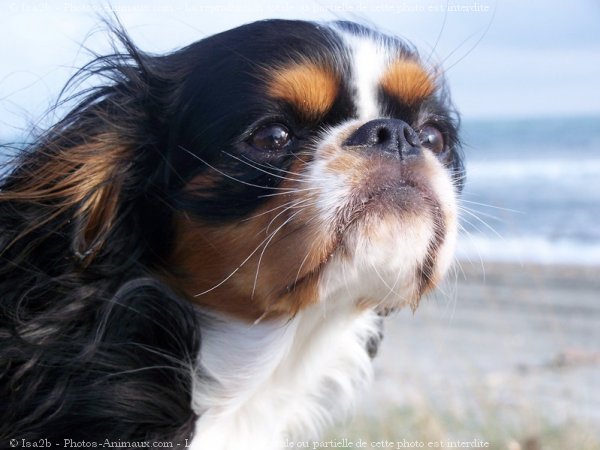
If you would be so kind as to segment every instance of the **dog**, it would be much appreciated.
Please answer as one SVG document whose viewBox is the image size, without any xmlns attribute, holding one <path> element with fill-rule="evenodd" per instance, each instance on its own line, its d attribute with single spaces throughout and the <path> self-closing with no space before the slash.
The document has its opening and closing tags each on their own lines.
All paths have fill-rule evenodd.
<svg viewBox="0 0 600 450">
<path fill-rule="evenodd" d="M 24 148 L 8 164 L 0 185 L 0 437 L 22 447 L 37 440 L 64 447 L 117 442 L 147 446 L 163 441 L 200 449 L 278 449 L 288 440 L 314 438 L 337 417 L 352 409 L 357 393 L 367 385 L 381 336 L 383 316 L 407 306 L 416 309 L 420 298 L 440 282 L 452 262 L 457 230 L 457 200 L 465 177 L 458 134 L 459 122 L 441 68 L 429 63 L 407 42 L 355 23 L 266 20 L 211 36 L 164 56 L 151 55 L 137 49 L 120 25 L 112 28 L 124 50 L 94 59 L 75 76 L 96 83 L 69 99 L 73 109 Z"/>
</svg>

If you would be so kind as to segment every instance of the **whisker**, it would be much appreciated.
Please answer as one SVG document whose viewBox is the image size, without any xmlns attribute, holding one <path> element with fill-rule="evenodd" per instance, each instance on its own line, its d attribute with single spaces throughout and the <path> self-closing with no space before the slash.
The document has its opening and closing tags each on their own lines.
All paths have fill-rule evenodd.
<svg viewBox="0 0 600 450">
<path fill-rule="evenodd" d="M 491 17 L 485 28 L 476 42 L 470 47 L 466 53 L 457 60 L 451 64 L 445 69 L 447 74 L 451 69 L 457 65 L 463 60 L 471 53 L 475 50 L 488 33 L 495 19 L 497 11 L 497 2 L 495 2 L 495 6 L 492 13 Z M 474 36 L 479 32 L 474 32 L 468 37 L 460 43 L 458 47 L 443 59 L 442 63 L 445 63 L 449 58 L 452 55 Z"/>
<path fill-rule="evenodd" d="M 400 278 L 401 273 L 402 272 L 398 271 L 396 278 L 392 286 L 390 286 L 387 282 L 382 276 L 375 265 L 371 261 L 370 266 L 375 272 L 380 281 L 383 283 L 388 290 L 388 292 L 382 299 L 377 302 L 377 307 L 384 303 L 391 294 L 393 294 L 397 297 L 402 298 L 402 295 L 395 291 L 396 286 Z"/>
<path fill-rule="evenodd" d="M 474 243 L 474 239 L 471 232 L 470 232 L 463 226 L 459 223 L 458 225 L 460 233 L 464 233 L 469 240 Z M 483 258 L 480 251 L 479 250 L 476 246 L 474 246 L 476 250 L 478 259 L 479 259 L 479 264 L 481 267 L 485 278 L 485 270 Z M 474 263 L 469 255 L 467 255 L 467 259 L 472 266 Z M 467 277 L 466 276 L 463 269 L 463 276 Z M 462 270 L 462 265 L 461 268 Z"/>
<path fill-rule="evenodd" d="M 181 146 L 178 147 L 185 151 L 192 156 L 200 161 L 204 164 L 218 173 L 231 180 L 248 186 L 262 189 L 292 192 L 296 190 L 293 188 L 282 188 L 267 186 L 263 186 L 247 182 L 236 178 L 218 169 L 207 162 L 197 155 Z"/>
<path fill-rule="evenodd" d="M 297 272 L 297 274 L 294 281 L 294 285 L 296 285 L 298 281 L 303 267 L 311 253 L 311 249 L 309 247 L 309 249 L 306 253 L 306 254 L 301 263 Z"/>
<path fill-rule="evenodd" d="M 288 195 L 303 192 L 307 192 L 320 190 L 321 188 L 317 186 L 313 187 L 307 188 L 292 189 L 288 190 L 285 192 L 281 192 L 269 194 L 266 194 L 258 196 L 258 198 L 263 198 L 272 197 L 280 195 Z"/>
<path fill-rule="evenodd" d="M 469 208 L 463 205 L 462 206 L 458 206 L 457 209 L 462 212 L 470 212 L 478 214 L 480 216 L 488 218 L 499 222 L 503 222 L 503 219 L 497 216 L 477 210 Z"/>
<path fill-rule="evenodd" d="M 275 166 L 267 162 L 261 163 L 256 161 L 250 160 L 242 154 L 241 158 L 243 161 L 247 161 L 259 167 L 265 168 L 267 170 L 271 170 L 292 175 L 301 179 L 307 178 L 305 174 L 283 169 Z"/>
<path fill-rule="evenodd" d="M 309 246 L 309 248 L 299 267 L 294 283 L 294 285 L 298 282 L 302 268 L 308 259 L 308 256 L 309 258 L 311 252 L 311 248 Z M 306 226 L 310 224 L 316 220 L 314 216 L 306 222 Z"/>
<path fill-rule="evenodd" d="M 262 259 L 266 250 L 273 239 L 278 232 L 286 225 L 293 220 L 293 218 L 301 212 L 301 210 L 295 213 L 291 216 L 281 225 L 270 235 L 268 240 L 264 246 L 258 260 L 256 272 L 252 291 L 250 299 L 253 299 L 254 297 Z"/>
<path fill-rule="evenodd" d="M 428 56 L 425 60 L 428 64 L 436 51 L 447 23 L 448 13 L 448 6 L 449 0 L 447 0 L 446 3 L 446 8 L 445 6 L 443 21 L 433 46 Z"/>
<path fill-rule="evenodd" d="M 300 182 L 301 183 L 306 183 L 310 180 L 292 178 L 275 174 L 259 167 L 256 165 L 250 162 L 237 157 L 223 150 L 222 153 L 238 161 L 266 174 L 283 180 Z"/>
<path fill-rule="evenodd" d="M 495 229 L 485 221 L 478 216 L 478 215 L 471 211 L 463 208 L 461 208 L 461 210 L 478 221 L 494 234 L 501 239 L 504 239 L 502 235 Z M 470 221 L 468 223 L 472 225 Z M 463 215 L 463 219 L 465 219 Z"/>
<path fill-rule="evenodd" d="M 268 210 L 255 215 L 249 217 L 242 220 L 242 222 L 249 221 L 265 215 L 275 211 L 279 209 L 289 207 L 293 208 L 297 207 L 310 200 L 309 198 L 308 198 L 298 200 L 298 199 L 291 200 L 281 205 L 275 207 Z M 304 206 L 310 206 L 309 204 Z"/>
<path fill-rule="evenodd" d="M 265 228 L 265 233 L 268 233 L 268 231 L 271 226 L 277 218 L 283 214 L 293 208 L 290 206 L 284 209 L 272 218 Z M 304 209 L 304 207 L 301 207 L 301 209 Z"/>
<path fill-rule="evenodd" d="M 484 234 L 484 229 L 483 231 L 478 222 L 474 222 L 463 216 L 461 217 L 461 221 L 467 225 L 468 225 L 476 231 L 481 234 Z M 463 227 L 464 231 L 467 232 L 466 228 Z"/>
<path fill-rule="evenodd" d="M 525 214 L 525 212 L 508 208 L 501 207 L 489 204 L 462 199 L 459 201 L 462 203 L 467 203 L 476 205 L 488 208 L 496 209 L 509 212 L 520 214 Z"/>
<path fill-rule="evenodd" d="M 222 280 L 218 283 L 212 287 L 204 291 L 194 295 L 194 297 L 198 297 L 206 294 L 216 289 L 225 283 L 243 267 L 270 237 L 268 235 L 264 240 L 260 242 L 250 254 L 228 275 Z"/>
</svg>

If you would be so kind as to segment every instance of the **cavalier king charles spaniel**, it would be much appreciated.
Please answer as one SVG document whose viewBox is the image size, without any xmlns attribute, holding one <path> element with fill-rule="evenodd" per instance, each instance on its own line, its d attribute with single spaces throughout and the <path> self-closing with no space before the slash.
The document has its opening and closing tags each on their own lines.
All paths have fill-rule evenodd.
<svg viewBox="0 0 600 450">
<path fill-rule="evenodd" d="M 406 42 L 354 23 L 269 20 L 246 25 L 207 38 L 167 55 L 151 55 L 136 48 L 119 26 L 113 27 L 124 51 L 97 58 L 78 73 L 96 84 L 81 91 L 68 114 L 8 161 L 0 185 L 0 439 L 20 446 L 43 443 L 66 446 L 96 446 L 110 442 L 151 446 L 160 442 L 206 450 L 277 449 L 287 440 L 317 438 L 321 429 L 352 407 L 356 394 L 371 378 L 371 360 L 381 339 L 381 317 L 404 306 L 416 308 L 420 298 L 440 281 L 452 261 L 457 228 L 457 200 L 464 174 L 457 133 L 458 118 L 451 104 L 441 69 L 423 58 Z"/>
</svg>

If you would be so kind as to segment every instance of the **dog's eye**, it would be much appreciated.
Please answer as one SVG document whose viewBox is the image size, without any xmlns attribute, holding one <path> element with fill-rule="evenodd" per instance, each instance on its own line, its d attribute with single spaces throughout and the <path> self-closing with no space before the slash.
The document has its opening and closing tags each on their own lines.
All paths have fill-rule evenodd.
<svg viewBox="0 0 600 450">
<path fill-rule="evenodd" d="M 261 127 L 254 132 L 248 141 L 250 145 L 259 150 L 275 151 L 283 149 L 291 140 L 291 133 L 288 128 L 281 124 L 270 124 Z"/>
<path fill-rule="evenodd" d="M 443 134 L 439 129 L 431 125 L 426 125 L 419 130 L 419 138 L 422 145 L 437 154 L 442 153 L 445 149 L 445 142 Z"/>
</svg>

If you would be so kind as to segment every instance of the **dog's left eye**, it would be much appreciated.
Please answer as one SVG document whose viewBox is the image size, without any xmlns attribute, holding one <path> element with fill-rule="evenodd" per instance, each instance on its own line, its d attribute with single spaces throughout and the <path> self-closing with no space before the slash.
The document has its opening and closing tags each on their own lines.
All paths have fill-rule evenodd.
<svg viewBox="0 0 600 450">
<path fill-rule="evenodd" d="M 292 134 L 288 128 L 281 124 L 270 124 L 258 128 L 251 136 L 248 143 L 258 150 L 275 151 L 280 150 L 289 144 L 292 138 Z"/>
<path fill-rule="evenodd" d="M 422 145 L 437 154 L 443 153 L 445 149 L 445 141 L 443 133 L 437 128 L 431 125 L 426 125 L 419 130 L 419 138 Z"/>
</svg>

